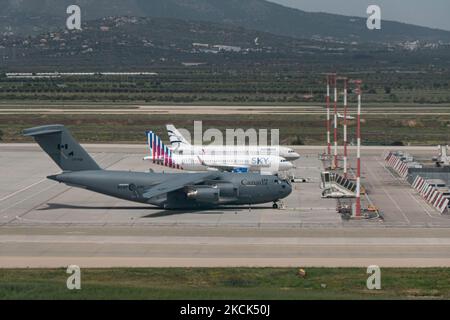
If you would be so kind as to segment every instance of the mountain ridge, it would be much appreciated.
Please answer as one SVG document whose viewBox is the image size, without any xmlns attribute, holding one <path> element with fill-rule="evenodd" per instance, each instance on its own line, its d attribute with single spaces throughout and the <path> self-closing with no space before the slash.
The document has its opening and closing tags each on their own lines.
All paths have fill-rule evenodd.
<svg viewBox="0 0 450 320">
<path fill-rule="evenodd" d="M 418 40 L 423 41 L 450 42 L 450 31 L 429 28 L 398 22 L 382 21 L 382 30 L 367 30 L 365 18 L 346 16 L 317 12 L 308 12 L 262 0 L 121 0 L 0 0 L 3 21 L 0 25 L 0 31 L 10 30 L 17 33 L 26 34 L 44 32 L 63 25 L 67 16 L 65 10 L 69 4 L 78 4 L 82 10 L 82 18 L 92 20 L 108 16 L 125 16 L 158 17 L 221 23 L 274 34 L 282 36 L 307 39 L 316 38 L 330 38 L 341 41 L 350 42 L 375 42 L 382 43 L 412 41 Z"/>
<path fill-rule="evenodd" d="M 109 17 L 84 22 L 81 31 L 61 28 L 57 31 L 44 33 L 34 36 L 9 36 L 0 40 L 0 70 L 10 71 L 51 70 L 100 70 L 166 67 L 215 66 L 238 68 L 249 68 L 263 65 L 267 68 L 284 66 L 324 64 L 328 65 L 341 64 L 349 65 L 356 64 L 361 66 L 391 63 L 395 65 L 422 64 L 432 64 L 447 65 L 450 45 L 429 46 L 417 44 L 412 48 L 403 45 L 361 44 L 345 44 L 335 41 L 290 38 L 234 26 L 208 22 L 189 21 L 170 18 Z"/>
</svg>

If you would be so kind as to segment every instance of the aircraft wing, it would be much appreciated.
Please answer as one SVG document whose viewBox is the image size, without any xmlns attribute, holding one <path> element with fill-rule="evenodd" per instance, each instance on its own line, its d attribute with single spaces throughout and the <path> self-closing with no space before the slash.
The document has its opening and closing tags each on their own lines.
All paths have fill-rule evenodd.
<svg viewBox="0 0 450 320">
<path fill-rule="evenodd" d="M 242 165 L 238 165 L 218 164 L 209 164 L 203 161 L 199 155 L 198 158 L 201 164 L 206 167 L 219 170 L 219 171 L 234 172 L 244 173 L 249 171 L 250 167 L 248 166 Z"/>
<path fill-rule="evenodd" d="M 217 165 L 206 165 L 207 167 L 221 171 L 230 172 L 240 172 L 244 173 L 249 171 L 249 166 L 235 165 L 215 164 Z"/>
<path fill-rule="evenodd" d="M 174 179 L 169 179 L 163 182 L 153 186 L 145 190 L 142 195 L 144 197 L 149 199 L 170 192 L 180 189 L 188 185 L 197 184 L 202 182 L 206 180 L 211 180 L 216 179 L 220 174 L 216 172 L 209 172 L 207 173 L 197 173 L 187 174 L 182 177 Z"/>
</svg>

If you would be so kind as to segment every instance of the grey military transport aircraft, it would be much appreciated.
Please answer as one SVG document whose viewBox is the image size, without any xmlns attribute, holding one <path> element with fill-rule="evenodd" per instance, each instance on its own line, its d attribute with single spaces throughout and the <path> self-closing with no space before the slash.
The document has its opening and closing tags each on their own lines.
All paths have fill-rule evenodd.
<svg viewBox="0 0 450 320">
<path fill-rule="evenodd" d="M 210 208 L 225 205 L 247 205 L 273 202 L 273 208 L 277 207 L 277 201 L 288 196 L 292 190 L 291 186 L 287 181 L 279 179 L 277 176 L 252 173 L 208 172 L 204 173 L 164 173 L 117 171 L 103 170 L 77 142 L 63 125 L 47 125 L 24 130 L 24 136 L 32 136 L 41 147 L 64 172 L 46 177 L 71 186 L 82 188 L 126 200 L 154 205 L 166 209 L 195 209 Z"/>
</svg>

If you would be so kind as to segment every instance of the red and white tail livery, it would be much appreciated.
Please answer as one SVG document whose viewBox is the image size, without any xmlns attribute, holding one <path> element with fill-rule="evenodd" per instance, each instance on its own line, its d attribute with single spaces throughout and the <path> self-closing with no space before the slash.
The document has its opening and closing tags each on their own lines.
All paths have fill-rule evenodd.
<svg viewBox="0 0 450 320">
<path fill-rule="evenodd" d="M 151 131 L 146 131 L 147 139 L 147 143 L 150 151 L 150 155 L 143 160 L 151 160 L 155 163 L 171 168 L 182 169 L 182 167 L 174 159 L 172 150 L 163 143 L 158 135 Z"/>
</svg>

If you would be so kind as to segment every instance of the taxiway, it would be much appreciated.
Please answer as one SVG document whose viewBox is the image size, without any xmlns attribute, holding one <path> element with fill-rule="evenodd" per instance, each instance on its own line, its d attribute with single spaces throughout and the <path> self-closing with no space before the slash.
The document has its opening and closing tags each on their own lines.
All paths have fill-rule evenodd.
<svg viewBox="0 0 450 320">
<path fill-rule="evenodd" d="M 365 266 L 372 264 L 383 266 L 450 266 L 450 217 L 441 215 L 424 201 L 408 184 L 391 173 L 380 158 L 385 148 L 372 147 L 364 148 L 362 179 L 370 198 L 380 208 L 385 220 L 355 221 L 343 221 L 336 211 L 336 200 L 320 198 L 319 173 L 324 169 L 317 156 L 324 147 L 299 147 L 298 152 L 303 156 L 296 163 L 295 176 L 312 179 L 309 183 L 295 184 L 293 192 L 284 202 L 284 209 L 272 209 L 271 204 L 248 207 L 234 207 L 203 211 L 168 211 L 153 207 L 124 201 L 56 183 L 44 177 L 60 170 L 36 144 L 0 144 L 0 267 L 55 267 L 73 264 L 91 267 L 138 266 Z M 92 154 L 102 167 L 110 169 L 145 171 L 163 169 L 141 159 L 147 152 L 145 145 L 87 145 L 86 149 Z M 426 159 L 434 155 L 435 148 L 408 148 L 410 154 Z"/>
</svg>

